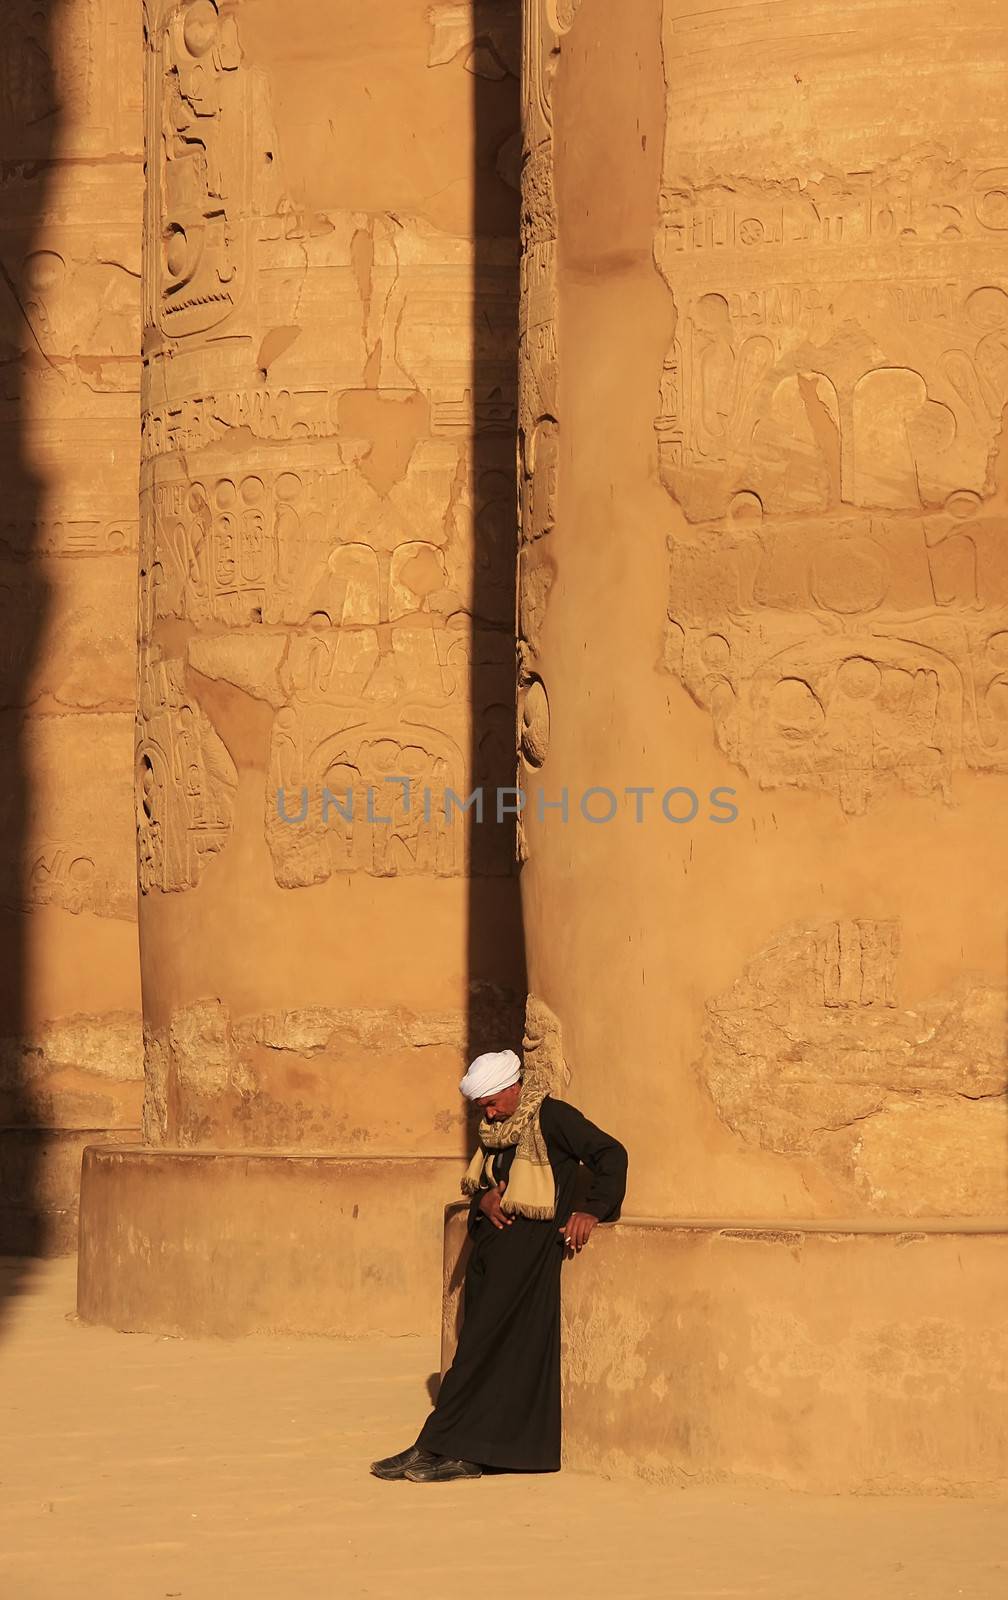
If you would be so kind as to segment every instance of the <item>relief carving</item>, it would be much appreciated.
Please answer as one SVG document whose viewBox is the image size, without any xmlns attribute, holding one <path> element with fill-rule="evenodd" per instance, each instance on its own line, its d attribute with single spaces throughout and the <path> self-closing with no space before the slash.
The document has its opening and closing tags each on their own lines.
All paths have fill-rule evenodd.
<svg viewBox="0 0 1008 1600">
<path fill-rule="evenodd" d="M 19 712 L 5 712 L 9 739 L 11 726 L 19 726 L 30 752 L 33 802 L 27 814 L 16 786 L 0 797 L 0 831 L 9 839 L 18 839 L 18 850 L 9 850 L 0 864 L 0 906 L 25 913 L 52 906 L 75 917 L 85 914 L 132 923 L 137 919 L 135 867 L 130 843 L 134 825 L 130 772 L 134 716 L 132 711 L 75 710 L 71 713 L 25 717 Z"/>
<path fill-rule="evenodd" d="M 467 868 L 471 825 L 460 805 L 481 775 L 469 774 L 471 638 L 477 554 L 492 569 L 505 532 L 494 471 L 475 474 L 466 442 L 422 436 L 424 417 L 396 454 L 380 441 L 381 407 L 401 408 L 395 396 L 351 391 L 340 415 L 370 422 L 375 436 L 260 451 L 254 467 L 239 475 L 228 470 L 229 454 L 220 446 L 200 452 L 201 476 L 186 476 L 177 457 L 149 463 L 142 496 L 141 628 L 145 638 L 173 619 L 196 626 L 187 657 L 201 673 L 225 678 L 268 702 L 275 712 L 265 794 L 265 825 L 278 882 L 287 888 L 318 882 L 337 872 L 459 874 Z M 481 636 L 481 725 L 489 726 L 495 701 L 505 701 L 506 665 L 487 654 L 497 635 Z M 507 871 L 498 828 L 475 829 L 475 860 L 484 871 Z M 503 621 L 507 585 L 498 596 L 481 578 L 481 620 Z M 353 790 L 352 816 L 343 819 L 335 803 L 321 815 L 326 788 L 341 801 Z M 310 813 L 297 821 L 302 788 L 310 794 Z M 394 775 L 408 780 L 408 791 L 383 781 Z"/>
<path fill-rule="evenodd" d="M 231 833 L 237 788 L 237 771 L 227 749 L 196 702 L 185 690 L 183 662 L 154 660 L 148 648 L 141 649 L 136 756 L 136 805 L 139 887 L 145 895 L 156 889 L 166 892 L 188 889 L 198 885 L 207 857 L 225 848 Z"/>
<path fill-rule="evenodd" d="M 278 884 L 294 888 L 350 871 L 381 875 L 509 871 L 500 828 L 474 828 L 461 807 L 496 736 L 501 704 L 513 704 L 497 634 L 513 613 L 513 585 L 502 580 L 513 503 L 505 452 L 514 428 L 512 240 L 453 236 L 407 212 L 308 211 L 288 189 L 287 161 L 270 108 L 270 81 L 247 52 L 239 8 L 209 0 L 163 0 L 148 8 L 148 145 L 153 173 L 146 281 L 150 349 L 145 381 L 140 546 L 140 636 L 177 661 L 266 701 L 274 710 L 263 795 L 265 829 Z M 431 67 L 453 64 L 490 79 L 513 71 L 515 6 L 435 4 L 428 13 Z M 194 797 L 173 799 L 177 838 L 199 827 L 199 851 L 222 847 L 227 773 L 208 731 L 203 765 L 221 770 L 194 783 L 219 801 L 202 823 L 188 822 Z M 152 857 L 168 803 L 160 776 L 145 773 L 153 817 L 140 831 Z M 174 887 L 196 881 L 192 864 L 171 869 Z M 475 647 L 481 705 L 470 707 Z M 296 822 L 302 789 L 311 794 L 308 815 Z M 474 718 L 480 719 L 481 748 L 470 755 Z M 445 792 L 461 802 L 445 819 Z M 339 812 L 352 788 L 353 817 Z"/>
<path fill-rule="evenodd" d="M 679 311 L 675 339 L 661 370 L 656 427 L 661 478 L 682 514 L 669 540 L 671 573 L 665 664 L 710 713 L 718 747 L 763 786 L 823 790 L 853 816 L 894 790 L 953 802 L 952 779 L 963 770 L 1006 772 L 1000 637 L 1008 626 L 1007 512 L 999 460 L 1002 411 L 1008 403 L 1008 281 L 1001 258 L 1003 168 L 974 168 L 929 145 L 871 171 L 801 175 L 793 181 L 737 178 L 698 182 L 676 169 L 676 140 L 670 127 L 655 258 Z"/>
<path fill-rule="evenodd" d="M 519 784 L 527 775 L 522 768 L 542 766 L 548 744 L 548 697 L 535 665 L 541 645 L 541 633 L 556 563 L 546 548 L 536 550 L 537 541 L 547 540 L 557 520 L 557 481 L 559 454 L 557 236 L 558 226 L 553 161 L 553 87 L 564 37 L 574 23 L 579 0 L 532 0 L 523 10 L 523 163 L 521 172 L 518 445 L 520 530 L 518 582 L 519 614 Z M 528 835 L 519 817 L 518 859 L 528 858 Z"/>
<path fill-rule="evenodd" d="M 188 0 L 182 3 L 152 4 L 148 35 L 147 146 L 151 177 L 147 192 L 148 279 L 149 303 L 145 308 L 145 323 L 173 341 L 204 333 L 225 323 L 242 300 L 250 269 L 249 214 L 251 199 L 248 165 L 251 158 L 249 83 L 243 69 L 235 16 L 221 12 L 215 0 Z"/>
<path fill-rule="evenodd" d="M 691 522 L 720 517 L 737 492 L 756 492 L 769 514 L 798 514 L 849 506 L 918 512 L 939 507 L 956 491 L 991 492 L 992 457 L 1008 392 L 1008 281 L 999 258 L 998 172 L 977 173 L 947 156 L 926 149 L 875 171 L 766 183 L 742 179 L 695 184 L 667 174 L 654 255 L 679 309 L 676 336 L 662 370 L 657 430 L 662 480 Z"/>
<path fill-rule="evenodd" d="M 321 451 L 296 448 L 275 456 L 260 456 L 255 467 L 239 474 L 229 471 L 225 452 L 203 455 L 201 476 L 184 476 L 180 462 L 164 462 L 145 482 L 141 497 L 144 536 L 145 605 L 151 624 L 173 617 L 200 625 L 284 624 L 379 629 L 395 625 L 444 626 L 472 606 L 474 518 L 478 496 L 462 445 L 427 438 L 413 446 L 405 471 L 389 486 L 376 487 L 368 474 L 369 441 L 346 439 Z"/>
<path fill-rule="evenodd" d="M 896 790 L 952 802 L 952 779 L 962 770 L 1008 773 L 1008 566 L 1004 554 L 1005 512 L 984 514 L 975 496 L 957 495 L 934 517 L 879 516 L 764 519 L 757 497 L 743 494 L 720 524 L 684 531 L 669 538 L 671 573 L 665 665 L 711 715 L 718 748 L 765 787 L 798 787 L 832 794 L 849 816 L 864 813 L 875 799 Z"/>
<path fill-rule="evenodd" d="M 699 1074 L 723 1121 L 746 1142 L 780 1155 L 811 1157 L 848 1199 L 880 1210 L 906 1209 L 909 1214 L 985 1213 L 1002 1209 L 1008 1196 L 1008 1172 L 1004 1160 L 1008 1075 L 1004 1055 L 1007 997 L 1002 986 L 966 974 L 953 990 L 907 1007 L 899 998 L 899 921 L 862 918 L 785 930 L 752 960 L 730 990 L 710 1000 Z M 933 1149 L 960 1151 L 962 1163 L 933 1163 Z"/>
<path fill-rule="evenodd" d="M 436 727 L 374 719 L 362 725 L 348 706 L 343 709 L 344 728 L 333 700 L 313 702 L 307 695 L 293 697 L 276 716 L 271 747 L 265 828 L 278 884 L 288 888 L 323 881 L 335 873 L 361 871 L 376 876 L 456 876 L 465 869 L 467 824 L 461 806 L 445 808 L 448 791 L 465 800 L 465 761 L 460 747 Z M 307 788 L 310 810 L 296 825 L 280 816 L 276 792 L 283 790 L 288 818 L 297 818 L 302 785 Z"/>
<path fill-rule="evenodd" d="M 524 1070 L 527 1076 L 547 1087 L 548 1092 L 556 1098 L 563 1098 L 572 1081 L 572 1074 L 563 1052 L 562 1024 L 548 1005 L 531 993 L 527 999 L 522 1053 Z"/>
<path fill-rule="evenodd" d="M 515 409 L 514 357 L 512 348 L 514 245 L 509 239 L 481 241 L 478 264 L 479 326 L 475 325 L 477 254 L 474 240 L 448 236 L 422 219 L 333 212 L 319 237 L 303 239 L 287 232 L 282 198 L 271 197 L 261 230 L 281 233 L 262 241 L 258 294 L 274 326 L 265 332 L 243 315 L 229 330 L 248 342 L 240 364 L 228 342 L 190 340 L 170 363 L 156 350 L 147 369 L 142 447 L 145 459 L 229 442 L 237 431 L 264 443 L 330 441 L 358 435 L 343 413 L 355 396 L 381 396 L 383 401 L 426 405 L 425 435 L 464 447 L 475 435 L 500 437 L 502 450 L 513 436 Z M 258 362 L 261 381 L 255 384 L 246 374 Z"/>
</svg>

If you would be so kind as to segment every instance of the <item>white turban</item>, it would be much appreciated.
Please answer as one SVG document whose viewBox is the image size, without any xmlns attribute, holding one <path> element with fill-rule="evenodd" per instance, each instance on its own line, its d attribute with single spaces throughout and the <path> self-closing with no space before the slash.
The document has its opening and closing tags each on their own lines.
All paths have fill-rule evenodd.
<svg viewBox="0 0 1008 1600">
<path fill-rule="evenodd" d="M 472 1101 L 498 1093 L 517 1082 L 521 1073 L 521 1061 L 513 1050 L 506 1050 L 482 1054 L 473 1061 L 459 1086 L 462 1094 Z"/>
</svg>

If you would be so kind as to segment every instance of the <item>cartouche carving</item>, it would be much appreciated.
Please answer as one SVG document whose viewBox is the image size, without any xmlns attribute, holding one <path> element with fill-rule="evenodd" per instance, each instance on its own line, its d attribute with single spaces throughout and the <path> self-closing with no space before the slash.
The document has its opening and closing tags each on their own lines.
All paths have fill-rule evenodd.
<svg viewBox="0 0 1008 1600">
<path fill-rule="evenodd" d="M 228 751 L 195 700 L 186 692 L 182 662 L 156 660 L 145 646 L 141 649 L 136 760 L 136 799 L 139 885 L 141 892 L 186 890 L 197 885 L 208 857 L 224 848 L 231 833 L 238 774 Z"/>
<path fill-rule="evenodd" d="M 227 321 L 242 299 L 249 270 L 249 165 L 250 159 L 249 94 L 235 16 L 221 11 L 214 0 L 189 0 L 183 4 L 152 1 L 148 38 L 148 150 L 150 162 L 147 221 L 152 300 L 146 318 L 172 340 L 205 333 Z"/>
</svg>

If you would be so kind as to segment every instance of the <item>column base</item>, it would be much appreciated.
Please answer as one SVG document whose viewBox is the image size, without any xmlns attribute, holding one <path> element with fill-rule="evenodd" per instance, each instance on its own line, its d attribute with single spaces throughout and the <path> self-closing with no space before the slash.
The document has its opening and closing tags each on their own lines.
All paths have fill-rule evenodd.
<svg viewBox="0 0 1008 1600">
<path fill-rule="evenodd" d="M 456 1195 L 466 1162 L 456 1158 L 358 1158 L 91 1146 L 84 1151 L 81 1181 L 77 1311 L 83 1320 L 120 1329 L 184 1336 L 290 1333 L 339 1336 L 437 1334 L 444 1203 Z"/>
<path fill-rule="evenodd" d="M 953 1223 L 915 1220 L 879 1228 L 859 1223 L 770 1223 L 630 1219 L 596 1230 L 587 1251 L 563 1268 L 564 1461 L 572 1469 L 686 1485 L 722 1482 L 825 1493 L 1001 1494 L 1008 1486 L 1008 1222 Z M 446 1216 L 442 1366 L 451 1360 L 459 1317 L 460 1262 L 465 1245 L 465 1209 L 454 1205 Z"/>
</svg>

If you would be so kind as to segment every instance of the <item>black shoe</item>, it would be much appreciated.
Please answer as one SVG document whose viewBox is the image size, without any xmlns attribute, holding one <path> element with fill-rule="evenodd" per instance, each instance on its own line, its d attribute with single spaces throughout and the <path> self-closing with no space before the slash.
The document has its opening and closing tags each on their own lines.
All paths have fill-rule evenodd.
<svg viewBox="0 0 1008 1600">
<path fill-rule="evenodd" d="M 406 1469 L 404 1475 L 409 1481 L 422 1483 L 477 1478 L 482 1477 L 482 1467 L 473 1462 L 445 1457 L 435 1457 L 426 1461 L 420 1460 Z"/>
<path fill-rule="evenodd" d="M 414 1445 L 403 1452 L 371 1463 L 370 1470 L 373 1475 L 386 1480 L 394 1480 L 404 1478 L 407 1469 L 416 1464 L 418 1465 L 440 1459 Z"/>
</svg>

